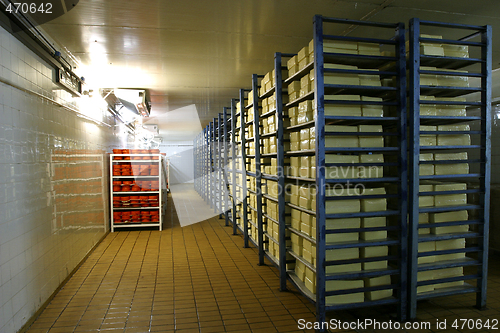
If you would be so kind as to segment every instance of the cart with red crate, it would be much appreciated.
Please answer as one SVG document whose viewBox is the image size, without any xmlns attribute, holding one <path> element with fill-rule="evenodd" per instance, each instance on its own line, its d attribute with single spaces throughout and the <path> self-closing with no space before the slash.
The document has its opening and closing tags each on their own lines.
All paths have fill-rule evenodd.
<svg viewBox="0 0 500 333">
<path fill-rule="evenodd" d="M 113 149 L 113 154 L 110 155 L 110 174 L 111 184 L 110 189 L 112 202 L 111 207 L 111 231 L 114 232 L 115 228 L 128 227 L 158 227 L 161 232 L 162 228 L 162 197 L 160 163 L 161 163 L 160 152 L 158 149 Z"/>
</svg>

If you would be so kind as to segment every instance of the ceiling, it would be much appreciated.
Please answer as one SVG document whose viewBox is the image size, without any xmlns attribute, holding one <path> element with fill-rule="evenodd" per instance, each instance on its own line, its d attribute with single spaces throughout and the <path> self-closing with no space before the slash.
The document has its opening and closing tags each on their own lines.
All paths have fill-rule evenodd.
<svg viewBox="0 0 500 333">
<path fill-rule="evenodd" d="M 187 0 L 180 1 L 162 0 L 125 1 L 121 0 L 84 0 L 63 16 L 42 25 L 43 30 L 53 39 L 81 61 L 80 73 L 87 78 L 87 82 L 97 84 L 101 87 L 133 87 L 150 89 L 152 105 L 151 123 L 158 124 L 165 141 L 180 140 L 192 140 L 193 128 L 200 129 L 200 122 L 196 121 L 192 128 L 187 124 L 191 117 L 167 116 L 170 111 L 190 109 L 195 106 L 203 128 L 226 106 L 230 106 L 230 99 L 238 97 L 239 88 L 250 88 L 252 73 L 264 74 L 273 68 L 274 52 L 295 53 L 310 41 L 313 33 L 312 19 L 315 14 L 334 17 L 385 22 L 401 21 L 407 23 L 413 17 L 428 20 L 479 25 L 489 24 L 493 26 L 493 36 L 500 26 L 500 0 L 359 0 L 355 1 L 339 0 Z M 493 43 L 493 68 L 500 67 L 500 43 Z"/>
</svg>

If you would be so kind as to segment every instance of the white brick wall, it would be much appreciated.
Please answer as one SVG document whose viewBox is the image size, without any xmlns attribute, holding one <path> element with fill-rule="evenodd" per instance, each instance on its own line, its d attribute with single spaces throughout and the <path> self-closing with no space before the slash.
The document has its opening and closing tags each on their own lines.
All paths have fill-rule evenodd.
<svg viewBox="0 0 500 333">
<path fill-rule="evenodd" d="M 0 333 L 10 333 L 18 331 L 49 297 L 107 230 L 107 179 L 106 164 L 93 161 L 99 157 L 106 161 L 104 152 L 109 151 L 109 146 L 117 143 L 111 129 L 90 123 L 71 112 L 8 85 L 0 82 Z M 67 104 L 75 104 L 69 93 L 57 89 L 52 80 L 53 70 L 5 30 L 0 28 L 0 78 Z M 75 172 L 79 168 L 81 161 L 57 161 L 56 153 L 66 157 L 76 157 L 86 150 L 98 151 L 97 157 L 83 155 L 84 165 L 92 165 L 93 176 L 105 174 L 95 182 L 75 179 Z M 76 177 L 84 177 L 83 170 Z"/>
</svg>

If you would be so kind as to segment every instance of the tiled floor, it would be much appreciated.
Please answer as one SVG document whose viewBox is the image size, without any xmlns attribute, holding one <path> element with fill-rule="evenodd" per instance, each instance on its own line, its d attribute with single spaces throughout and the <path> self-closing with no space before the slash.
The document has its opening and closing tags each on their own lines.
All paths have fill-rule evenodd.
<svg viewBox="0 0 500 333">
<path fill-rule="evenodd" d="M 231 229 L 224 226 L 224 221 L 215 218 L 183 228 L 178 225 L 177 215 L 170 204 L 165 231 L 120 231 L 107 236 L 43 312 L 30 329 L 31 333 L 48 332 L 191 332 L 301 332 L 296 325 L 299 319 L 314 320 L 314 306 L 291 288 L 291 292 L 279 292 L 278 287 L 277 270 L 271 266 L 256 266 L 256 249 L 242 249 L 242 237 L 231 235 Z M 500 319 L 500 280 L 499 259 L 490 261 L 489 301 L 488 310 L 480 311 L 472 307 L 474 295 L 469 295 L 445 298 L 419 304 L 419 319 L 433 323 L 432 330 L 415 330 L 421 332 L 437 331 L 435 327 L 436 318 L 450 322 L 453 318 L 482 319 Z M 351 322 L 357 318 L 375 318 L 383 322 L 391 319 L 391 307 L 334 313 L 329 317 Z M 388 331 L 384 330 L 363 330 L 367 332 Z"/>
</svg>

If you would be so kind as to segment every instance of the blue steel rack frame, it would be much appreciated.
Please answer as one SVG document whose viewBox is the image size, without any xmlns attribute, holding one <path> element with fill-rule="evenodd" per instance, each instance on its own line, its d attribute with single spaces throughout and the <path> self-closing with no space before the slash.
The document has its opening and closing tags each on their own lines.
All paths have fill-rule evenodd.
<svg viewBox="0 0 500 333">
<path fill-rule="evenodd" d="M 240 165 L 242 178 L 241 190 L 242 194 L 242 204 L 243 210 L 241 218 L 243 225 L 244 248 L 248 248 L 250 240 L 249 236 L 248 215 L 248 204 L 247 175 L 246 166 L 245 164 L 247 159 L 246 148 L 246 135 L 245 112 L 245 103 L 248 99 L 246 96 L 250 90 L 244 89 L 240 89 L 240 106 L 239 113 L 240 125 L 239 129 L 241 140 L 241 155 L 237 155 L 241 157 L 241 161 Z"/>
<path fill-rule="evenodd" d="M 231 199 L 230 223 L 232 224 L 233 230 L 233 235 L 237 235 L 238 227 L 238 220 L 242 221 L 241 220 L 237 211 L 238 199 L 239 198 L 237 194 L 238 190 L 236 183 L 236 179 L 237 171 L 236 172 L 237 152 L 236 132 L 237 118 L 237 114 L 236 109 L 238 101 L 237 99 L 232 99 L 231 102 L 230 119 L 231 129 L 230 133 L 231 167 L 227 170 L 231 175 L 231 191 L 230 195 Z"/>
<path fill-rule="evenodd" d="M 230 155 L 229 152 L 229 145 L 231 142 L 229 136 L 231 132 L 230 113 L 228 115 L 228 107 L 223 107 L 222 120 L 223 127 L 222 136 L 222 144 L 223 156 L 221 168 L 222 176 L 222 197 L 223 207 L 222 212 L 224 216 L 226 226 L 230 225 L 229 221 L 230 219 L 229 215 L 231 211 L 229 195 L 229 186 L 231 186 L 231 182 L 229 176 L 228 168 Z"/>
<path fill-rule="evenodd" d="M 425 21 L 415 18 L 410 21 L 410 99 L 409 123 L 410 149 L 409 169 L 410 181 L 409 191 L 410 213 L 409 246 L 409 319 L 415 319 L 418 300 L 465 293 L 476 293 L 476 306 L 483 309 L 486 304 L 486 289 L 488 260 L 489 214 L 491 162 L 491 85 L 492 33 L 491 26 L 476 26 Z M 476 215 L 464 220 L 444 222 L 427 225 L 435 228 L 443 226 L 453 227 L 469 225 L 470 231 L 418 236 L 423 225 L 419 223 L 419 213 L 436 213 L 468 211 Z M 440 194 L 451 194 L 460 196 L 477 195 L 480 201 L 475 204 L 466 203 L 461 205 L 438 207 L 419 207 L 419 199 Z M 437 75 L 438 80 L 441 75 L 480 78 L 480 85 L 475 87 L 458 87 L 421 85 L 421 75 Z M 444 136 L 448 134 L 467 135 L 477 138 L 470 146 L 422 146 L 419 139 L 422 134 Z M 424 176 L 420 175 L 420 165 L 432 163 L 436 166 L 464 162 L 476 167 L 477 173 Z M 456 46 L 470 49 L 477 52 L 477 57 L 458 58 L 447 55 L 435 55 L 421 54 L 421 43 Z M 434 182 L 469 182 L 474 180 L 480 184 L 476 189 L 445 191 L 420 191 L 421 181 Z M 478 267 L 475 273 L 467 275 L 418 281 L 418 273 L 449 268 L 473 268 Z M 461 106 L 468 109 L 466 115 L 446 116 L 421 115 L 421 105 L 427 106 L 428 104 Z M 435 152 L 468 152 L 477 154 L 479 159 L 473 159 L 469 156 L 464 160 L 420 161 L 421 152 L 430 153 Z M 435 251 L 419 252 L 419 244 L 435 241 L 467 239 L 467 246 L 463 248 Z M 422 131 L 419 126 L 428 125 L 434 126 L 466 123 L 480 123 L 478 131 L 461 131 L 443 132 L 438 126 L 436 131 Z M 420 95 L 453 97 L 464 96 L 477 91 L 480 95 L 480 102 L 456 101 L 435 101 L 421 100 Z M 438 28 L 452 33 L 453 39 L 445 39 L 421 35 L 421 29 L 427 27 Z M 450 282 L 459 285 L 417 293 L 418 287 Z M 451 255 L 453 259 L 419 264 L 421 258 L 441 255 Z M 479 109 L 479 116 L 471 116 L 469 112 L 474 108 Z M 451 72 L 455 69 L 468 69 L 466 73 Z M 431 71 L 420 66 L 432 66 L 438 68 Z M 468 280 L 476 281 L 475 286 L 464 282 Z M 455 38 L 459 33 L 463 38 Z"/>
<path fill-rule="evenodd" d="M 315 150 L 300 152 L 290 152 L 286 155 L 315 154 L 316 178 L 312 180 L 316 187 L 316 239 L 308 239 L 316 243 L 316 268 L 309 263 L 307 267 L 315 269 L 316 277 L 316 295 L 310 295 L 292 271 L 288 271 L 289 278 L 304 294 L 316 302 L 317 321 L 324 322 L 326 318 L 326 311 L 392 304 L 397 306 L 399 319 L 404 320 L 406 315 L 407 257 L 406 245 L 407 231 L 406 218 L 407 214 L 406 127 L 406 80 L 405 31 L 403 23 L 391 24 L 329 18 L 318 15 L 314 19 L 314 63 L 287 80 L 288 83 L 307 74 L 309 69 L 314 68 L 315 78 L 315 93 L 306 95 L 288 103 L 285 107 L 292 107 L 307 99 L 315 99 L 315 111 L 314 123 L 316 134 Z M 396 167 L 397 172 L 380 178 L 346 179 L 326 179 L 325 167 L 347 166 L 341 163 L 325 163 L 325 155 L 337 153 L 360 154 L 376 153 L 394 157 L 378 165 Z M 326 203 L 332 200 L 353 199 L 350 195 L 333 196 L 326 193 L 326 185 L 360 183 L 367 185 L 393 186 L 392 193 L 372 195 L 360 194 L 357 199 L 378 199 L 393 200 L 390 209 L 373 212 L 343 213 L 326 213 Z M 326 124 L 347 125 L 370 124 L 383 125 L 383 132 L 367 133 L 367 136 L 382 137 L 392 136 L 396 138 L 394 146 L 378 148 L 326 148 L 325 135 L 354 135 L 343 132 L 325 132 Z M 395 116 L 373 117 L 343 116 L 325 115 L 325 104 L 383 105 L 397 108 Z M 391 46 L 394 51 L 394 56 L 350 54 L 323 52 L 323 45 L 325 41 L 347 41 Z M 394 78 L 396 82 L 395 87 L 381 86 L 354 86 L 338 84 L 324 84 L 324 77 L 326 73 L 374 74 Z M 327 35 L 323 32 L 324 24 L 345 24 L 393 31 L 394 35 L 386 39 Z M 396 255 L 389 254 L 373 258 L 361 258 L 344 260 L 337 258 L 326 260 L 327 251 L 352 248 L 361 249 L 375 246 L 390 246 L 396 249 Z M 326 219 L 366 218 L 377 217 L 395 218 L 395 223 L 386 227 L 326 229 Z M 389 284 L 367 287 L 351 287 L 345 290 L 326 291 L 326 284 L 330 281 L 373 278 L 388 275 L 394 279 Z M 326 243 L 326 234 L 338 234 L 369 231 L 385 231 L 393 234 L 387 239 L 366 241 Z M 393 289 L 393 296 L 382 299 L 340 304 L 327 303 L 327 297 L 332 296 L 369 292 Z M 389 261 L 390 265 L 386 268 L 339 273 L 327 273 L 325 268 L 343 264 L 381 261 Z M 381 102 L 365 101 L 325 100 L 325 95 L 335 95 L 348 94 L 384 98 Z M 325 69 L 324 62 L 359 66 L 360 69 Z M 292 126 L 293 129 L 306 127 L 308 123 L 298 126 Z M 301 232 L 288 228 L 293 232 L 302 236 Z M 313 213 L 296 206 L 293 208 Z M 349 164 L 358 167 L 364 164 Z M 293 255 L 298 261 L 301 256 Z M 377 69 L 377 73 L 368 71 Z"/>
<path fill-rule="evenodd" d="M 277 147 L 277 152 L 262 155 L 268 157 L 277 158 L 277 175 L 268 175 L 261 172 L 260 178 L 268 180 L 277 181 L 279 189 L 285 189 L 285 157 L 284 130 L 283 89 L 283 78 L 282 71 L 288 68 L 282 65 L 282 58 L 291 58 L 295 54 L 284 54 L 277 52 L 274 57 L 274 86 L 259 96 L 260 101 L 275 94 L 275 102 L 274 109 L 270 110 L 266 113 L 259 116 L 259 118 L 272 117 L 276 117 L 276 132 L 267 134 L 258 137 L 276 137 Z M 287 260 L 286 247 L 286 243 L 289 239 L 286 235 L 286 223 L 287 219 L 285 199 L 285 190 L 280 190 L 277 200 L 278 204 L 278 221 L 274 221 L 268 214 L 268 210 L 262 217 L 263 223 L 262 229 L 266 224 L 266 230 L 263 234 L 262 238 L 265 244 L 271 242 L 277 242 L 279 250 L 278 258 L 273 257 L 267 250 L 263 251 L 264 256 L 279 269 L 280 287 L 281 292 L 287 290 L 286 283 L 287 279 L 286 266 Z M 278 223 L 279 231 L 278 240 L 269 234 L 269 227 L 272 223 Z M 265 196 L 261 195 L 261 199 L 272 200 L 269 196 Z M 263 193 L 262 185 L 259 187 L 258 192 Z M 260 126 L 255 128 L 260 132 Z"/>
<path fill-rule="evenodd" d="M 245 145 L 242 143 L 242 149 L 246 149 L 246 139 L 253 141 L 254 145 L 254 155 L 246 155 L 244 160 L 247 177 L 252 177 L 256 185 L 255 187 L 256 191 L 252 191 L 247 188 L 246 193 L 248 194 L 247 201 L 247 208 L 251 209 L 247 211 L 246 220 L 246 224 L 250 223 L 257 231 L 257 239 L 247 236 L 251 243 L 257 247 L 258 251 L 259 265 L 264 264 L 263 226 L 262 228 L 262 204 L 261 179 L 261 151 L 259 131 L 259 115 L 260 111 L 259 98 L 259 78 L 264 77 L 253 73 L 251 88 L 253 92 L 252 97 L 252 101 L 248 100 L 248 104 L 244 106 L 245 115 L 248 115 L 248 110 L 253 109 L 253 119 L 247 119 L 242 116 L 242 126 L 245 126 L 245 133 L 248 134 L 248 138 L 245 137 Z M 254 207 L 248 203 L 248 198 L 251 192 L 256 198 L 256 203 L 257 207 Z M 249 171 L 251 163 L 247 163 L 247 159 L 255 161 L 255 172 Z M 251 211 L 254 211 L 257 217 L 256 221 L 249 218 L 247 214 Z M 248 126 L 253 126 L 253 133 L 247 132 Z M 245 125 L 243 125 L 243 120 L 244 120 Z M 252 179 L 246 178 L 249 179 L 252 183 Z"/>
</svg>

